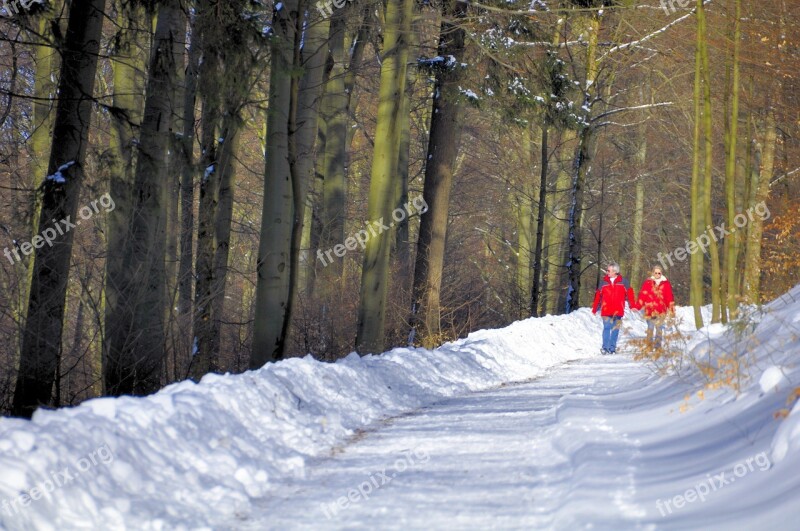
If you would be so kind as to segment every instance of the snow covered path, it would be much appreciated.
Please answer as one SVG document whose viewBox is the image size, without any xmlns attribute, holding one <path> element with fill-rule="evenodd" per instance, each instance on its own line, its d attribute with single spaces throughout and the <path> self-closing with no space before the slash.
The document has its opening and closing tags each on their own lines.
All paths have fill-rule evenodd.
<svg viewBox="0 0 800 531">
<path fill-rule="evenodd" d="M 794 495 L 790 484 L 762 486 L 768 480 L 766 455 L 756 458 L 738 486 L 731 468 L 722 480 L 699 488 L 704 500 L 696 499 L 677 509 L 669 501 L 725 470 L 735 452 L 747 451 L 727 430 L 713 423 L 699 426 L 678 411 L 663 411 L 664 399 L 681 400 L 681 389 L 667 385 L 641 364 L 620 355 L 567 363 L 530 382 L 448 399 L 405 416 L 387 420 L 372 430 L 359 433 L 351 443 L 334 451 L 331 456 L 308 463 L 308 476 L 287 484 L 280 494 L 253 505 L 253 517 L 230 526 L 236 529 L 563 529 L 585 528 L 606 529 L 752 529 L 756 522 L 787 528 L 786 509 Z M 707 434 L 717 428 L 720 440 Z M 715 446 L 720 458 L 714 456 L 708 444 Z M 667 412 L 657 421 L 652 416 Z M 699 432 L 692 438 L 686 430 Z"/>
<path fill-rule="evenodd" d="M 563 316 L 527 319 L 500 330 L 483 330 L 434 350 L 399 348 L 379 356 L 350 355 L 332 364 L 296 357 L 239 375 L 207 375 L 200 384 L 181 382 L 148 397 L 99 398 L 73 408 L 37 411 L 32 420 L 0 418 L 0 530 L 102 529 L 112 531 L 311 529 L 503 529 L 800 529 L 800 399 L 800 286 L 731 327 L 712 325 L 696 332 L 686 323 L 680 374 L 657 376 L 649 363 L 634 362 L 629 355 L 602 357 L 595 353 L 601 323 L 585 309 Z M 734 358 L 743 361 L 740 392 L 708 385 L 688 360 L 713 360 L 724 370 Z M 625 338 L 643 336 L 645 323 L 631 315 L 623 332 Z M 678 309 L 685 324 L 691 309 Z"/>
<path fill-rule="evenodd" d="M 410 415 L 389 420 L 375 430 L 360 434 L 352 444 L 309 466 L 308 477 L 291 485 L 278 496 L 253 509 L 263 517 L 235 526 L 244 529 L 504 529 L 563 528 L 591 522 L 602 529 L 627 519 L 630 523 L 646 520 L 647 507 L 636 506 L 635 462 L 640 454 L 637 442 L 608 423 L 608 417 L 623 414 L 630 404 L 618 395 L 641 387 L 652 376 L 642 365 L 618 356 L 568 363 L 531 382 L 449 399 Z M 652 502 L 650 512 L 657 510 Z"/>
</svg>

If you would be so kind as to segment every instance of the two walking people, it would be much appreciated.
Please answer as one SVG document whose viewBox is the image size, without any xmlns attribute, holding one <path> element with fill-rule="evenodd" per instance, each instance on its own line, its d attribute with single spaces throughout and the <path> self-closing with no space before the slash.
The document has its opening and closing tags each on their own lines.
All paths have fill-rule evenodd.
<svg viewBox="0 0 800 531">
<path fill-rule="evenodd" d="M 594 316 L 599 310 L 603 323 L 603 336 L 602 355 L 615 354 L 626 301 L 633 310 L 643 309 L 648 328 L 647 335 L 647 343 L 659 349 L 661 345 L 666 319 L 674 310 L 674 299 L 670 283 L 659 266 L 654 267 L 649 278 L 643 283 L 638 299 L 627 281 L 619 273 L 619 264 L 612 262 L 606 268 L 606 274 L 595 295 L 592 310 Z"/>
</svg>

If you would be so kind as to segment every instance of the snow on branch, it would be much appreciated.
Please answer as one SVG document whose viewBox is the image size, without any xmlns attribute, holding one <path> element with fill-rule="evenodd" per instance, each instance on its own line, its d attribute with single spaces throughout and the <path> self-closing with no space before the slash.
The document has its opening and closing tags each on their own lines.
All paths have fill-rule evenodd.
<svg viewBox="0 0 800 531">
<path fill-rule="evenodd" d="M 800 167 L 798 167 L 793 170 L 782 175 L 776 178 L 769 184 L 770 188 L 775 184 L 780 181 L 787 177 L 789 177 L 796 173 L 800 172 Z"/>
<path fill-rule="evenodd" d="M 605 112 L 601 114 L 596 117 L 592 118 L 591 122 L 596 122 L 609 116 L 615 114 L 622 112 L 652 108 L 664 106 L 669 106 L 675 104 L 672 102 L 661 102 L 659 103 L 650 104 L 628 107 L 624 107 L 610 110 Z"/>
<path fill-rule="evenodd" d="M 600 61 L 604 60 L 608 55 L 618 51 L 638 46 L 638 45 L 652 39 L 661 34 L 666 32 L 667 30 L 694 15 L 697 9 L 695 8 L 688 13 L 678 18 L 661 28 L 653 32 L 638 40 L 616 46 L 608 50 L 600 59 Z M 709 4 L 712 0 L 704 0 L 703 5 Z"/>
</svg>

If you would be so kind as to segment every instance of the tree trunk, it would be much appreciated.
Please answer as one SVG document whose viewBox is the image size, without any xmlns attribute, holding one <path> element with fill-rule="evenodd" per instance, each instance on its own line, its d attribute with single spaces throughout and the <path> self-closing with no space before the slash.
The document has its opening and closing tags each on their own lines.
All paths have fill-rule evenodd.
<svg viewBox="0 0 800 531">
<path fill-rule="evenodd" d="M 570 189 L 571 177 L 569 172 L 561 166 L 558 173 L 553 194 L 552 208 L 553 214 L 549 221 L 547 253 L 548 270 L 547 275 L 546 289 L 548 297 L 548 303 L 546 307 L 546 314 L 556 314 L 564 306 L 566 301 L 563 278 L 568 254 L 568 236 L 567 210 L 570 198 Z M 565 145 L 574 140 L 578 134 L 573 130 L 562 131 L 560 144 Z"/>
<path fill-rule="evenodd" d="M 235 159 L 238 152 L 241 122 L 237 103 L 236 109 L 229 108 L 223 128 L 224 145 L 220 155 L 220 177 L 217 194 L 218 200 L 216 216 L 214 223 L 214 242 L 213 275 L 209 291 L 210 323 L 209 337 L 202 339 L 198 333 L 199 355 L 202 350 L 201 344 L 208 343 L 209 362 L 205 365 L 207 372 L 219 369 L 219 358 L 228 266 L 233 212 L 235 176 Z M 198 369 L 193 376 L 197 379 L 202 377 Z M 204 363 L 199 363 L 197 367 L 203 367 Z M 244 86 L 249 85 L 243 81 Z"/>
<path fill-rule="evenodd" d="M 736 178 L 736 167 L 738 139 L 740 72 L 739 63 L 741 32 L 741 0 L 734 0 L 735 8 L 735 16 L 733 33 L 734 49 L 731 67 L 732 71 L 732 76 L 730 88 L 730 106 L 725 139 L 726 160 L 725 173 L 726 208 L 726 219 L 728 227 L 733 227 L 737 209 Z M 737 232 L 725 237 L 724 244 L 725 268 L 722 289 L 722 302 L 727 308 L 727 313 L 723 307 L 723 322 L 728 321 L 724 318 L 729 314 L 730 318 L 735 318 L 740 294 L 736 280 L 736 273 L 739 250 L 741 243 L 741 233 Z"/>
<path fill-rule="evenodd" d="M 296 292 L 305 293 L 309 291 L 309 280 L 313 276 L 315 256 L 310 251 L 311 240 L 310 235 L 313 202 L 309 194 L 315 178 L 315 156 L 319 151 L 315 150 L 319 129 L 319 113 L 327 55 L 327 40 L 331 20 L 327 17 L 319 17 L 315 11 L 309 10 L 307 17 L 307 27 L 302 59 L 304 71 L 300 86 L 297 122 L 297 157 L 294 162 L 297 185 L 300 193 L 294 204 L 300 208 L 295 212 L 296 220 L 299 224 L 294 252 L 297 253 L 298 273 Z"/>
<path fill-rule="evenodd" d="M 757 205 L 768 200 L 770 190 L 769 186 L 773 175 L 777 136 L 777 127 L 773 100 L 769 101 L 765 125 L 763 148 L 757 186 L 753 187 L 754 198 L 753 205 Z M 763 220 L 756 215 L 748 225 L 747 244 L 747 250 L 745 268 L 745 294 L 749 303 L 756 304 L 760 302 L 761 258 L 761 241 L 763 234 Z"/>
<path fill-rule="evenodd" d="M 713 221 L 712 215 L 713 163 L 713 121 L 711 101 L 711 88 L 710 69 L 707 42 L 707 31 L 705 9 L 702 0 L 698 5 L 698 23 L 700 35 L 700 45 L 703 77 L 703 116 L 705 147 L 704 178 L 704 221 L 706 225 L 706 231 L 712 231 Z M 716 237 L 711 237 L 709 248 L 711 273 L 712 324 L 721 321 L 721 275 L 719 253 Z"/>
<path fill-rule="evenodd" d="M 294 206 L 289 130 L 294 118 L 291 113 L 294 108 L 292 79 L 295 57 L 296 23 L 298 15 L 298 0 L 289 0 L 274 12 L 273 21 L 272 51 L 267 126 L 267 137 L 263 208 L 257 270 L 256 302 L 253 344 L 250 362 L 251 369 L 259 368 L 268 362 L 281 359 L 284 355 L 291 283 L 290 273 L 294 219 Z"/>
<path fill-rule="evenodd" d="M 325 126 L 322 234 L 320 247 L 323 253 L 337 245 L 343 244 L 345 239 L 345 220 L 346 176 L 345 171 L 347 124 L 347 109 L 348 99 L 345 89 L 346 56 L 344 43 L 346 26 L 345 9 L 341 9 L 332 15 L 329 43 L 331 69 L 325 88 L 323 107 Z M 326 290 L 331 289 L 334 282 L 342 277 L 343 265 L 343 257 L 335 257 L 331 261 L 323 260 L 325 285 Z"/>
<path fill-rule="evenodd" d="M 399 155 L 402 99 L 406 97 L 405 90 L 408 55 L 408 36 L 410 32 L 413 7 L 413 0 L 388 0 L 383 45 L 378 111 L 371 179 L 368 203 L 368 225 L 375 234 L 367 241 L 363 262 L 356 344 L 356 350 L 362 354 L 383 352 L 384 346 L 384 328 L 389 270 L 389 259 L 391 236 L 379 223 L 389 224 L 396 195 L 394 181 Z"/>
<path fill-rule="evenodd" d="M 549 157 L 548 138 L 550 125 L 545 121 L 541 127 L 541 159 L 539 193 L 537 217 L 537 225 L 533 264 L 532 291 L 530 309 L 532 317 L 539 317 L 539 308 L 541 289 L 542 256 L 544 241 L 544 224 L 546 209 L 547 177 L 549 164 Z"/>
<path fill-rule="evenodd" d="M 93 93 L 105 5 L 105 0 L 88 0 L 72 4 L 64 43 L 63 60 L 48 172 L 51 176 L 42 185 L 43 198 L 38 227 L 55 230 L 50 224 L 54 218 L 60 229 L 60 220 L 73 220 L 77 214 L 79 195 L 84 176 L 84 164 L 89 132 Z M 54 383 L 60 360 L 64 307 L 74 233 L 69 231 L 59 238 L 58 245 L 42 245 L 34 250 L 33 273 L 13 407 L 13 414 L 30 418 L 37 406 L 51 404 Z"/>
<path fill-rule="evenodd" d="M 216 41 L 223 38 L 216 29 L 223 26 L 222 20 L 208 21 L 203 26 L 201 38 L 203 53 L 200 65 L 198 92 L 202 101 L 201 122 L 202 126 L 200 146 L 201 152 L 199 168 L 202 175 L 199 185 L 199 195 L 197 245 L 195 260 L 195 294 L 193 322 L 193 336 L 190 366 L 190 373 L 196 381 L 205 374 L 217 370 L 216 359 L 212 360 L 211 345 L 211 311 L 213 295 L 211 291 L 214 272 L 213 262 L 215 249 L 214 238 L 214 226 L 218 204 L 218 192 L 221 172 L 218 139 L 221 132 L 223 88 L 219 80 L 223 75 L 219 48 L 224 43 Z M 202 17 L 212 18 L 211 13 L 204 11 Z"/>
<path fill-rule="evenodd" d="M 197 169 L 194 163 L 194 155 L 196 103 L 200 65 L 202 35 L 196 22 L 192 29 L 187 61 L 182 106 L 183 129 L 181 137 L 180 150 L 177 154 L 180 158 L 180 210 L 181 222 L 178 279 L 178 298 L 177 311 L 178 327 L 182 331 L 180 345 L 180 357 L 176 356 L 176 373 L 185 376 L 189 366 L 193 341 L 193 321 L 192 300 L 194 244 L 194 181 Z M 197 17 L 203 16 L 198 12 Z"/>
<path fill-rule="evenodd" d="M 110 318 L 109 316 L 119 316 L 128 311 L 125 307 L 129 302 L 124 299 L 124 281 L 128 265 L 125 260 L 125 249 L 130 237 L 130 226 L 133 209 L 133 190 L 135 178 L 137 134 L 142 123 L 145 98 L 147 60 L 150 42 L 149 17 L 145 7 L 119 2 L 117 23 L 120 29 L 114 41 L 116 45 L 112 55 L 112 62 L 114 89 L 113 105 L 118 110 L 111 116 L 110 163 L 110 190 L 115 200 L 115 208 L 108 213 L 108 234 L 106 268 L 106 283 L 104 288 L 105 312 L 105 329 L 103 337 L 107 338 L 122 334 L 130 324 L 127 320 Z"/>
<path fill-rule="evenodd" d="M 35 70 L 33 112 L 33 126 L 29 141 L 32 151 L 31 172 L 37 185 L 44 177 L 48 169 L 49 154 L 53 128 L 53 100 L 56 88 L 54 81 L 59 61 L 58 53 L 51 43 L 53 38 L 51 25 L 56 18 L 42 14 L 38 18 L 38 32 L 39 38 L 44 40 L 35 46 Z M 38 232 L 34 226 L 33 235 Z"/>
<path fill-rule="evenodd" d="M 701 179 L 700 171 L 701 149 L 702 91 L 702 72 L 701 49 L 702 36 L 700 23 L 698 22 L 696 41 L 695 65 L 694 104 L 694 122 L 693 159 L 691 193 L 691 222 L 690 235 L 691 241 L 696 242 L 699 235 L 703 233 L 705 221 L 704 180 Z M 704 300 L 703 280 L 704 260 L 704 253 L 697 252 L 690 255 L 690 301 L 693 308 L 696 328 L 700 330 L 704 326 L 701 310 Z M 703 0 L 697 0 L 698 10 L 702 7 Z"/>
<path fill-rule="evenodd" d="M 214 128 L 214 138 L 209 142 L 216 142 L 216 133 L 221 134 L 219 150 L 213 149 L 216 158 L 205 173 L 201 189 L 200 215 L 201 229 L 198 239 L 198 249 L 196 298 L 197 318 L 195 324 L 195 336 L 191 366 L 191 377 L 198 382 L 205 374 L 218 371 L 221 321 L 224 299 L 233 205 L 233 185 L 235 173 L 234 161 L 238 147 L 239 113 L 238 103 L 226 105 L 222 126 L 218 129 Z M 246 81 L 240 79 L 242 85 L 246 85 Z"/>
<path fill-rule="evenodd" d="M 166 302 L 165 257 L 167 204 L 168 198 L 167 157 L 174 104 L 175 85 L 177 76 L 174 52 L 174 41 L 184 39 L 185 29 L 182 24 L 182 13 L 178 0 L 170 0 L 160 6 L 150 67 L 133 192 L 133 208 L 130 220 L 130 236 L 126 242 L 124 255 L 126 268 L 122 278 L 114 282 L 120 289 L 120 304 L 106 315 L 106 321 L 112 324 L 105 353 L 104 374 L 106 393 L 112 395 L 132 394 L 145 395 L 160 389 L 165 345 L 164 311 Z"/>
<path fill-rule="evenodd" d="M 583 198 L 585 183 L 591 164 L 595 132 L 591 124 L 585 124 L 579 134 L 579 140 L 572 168 L 572 182 L 570 192 L 569 219 L 568 224 L 568 254 L 565 266 L 568 278 L 568 282 L 565 305 L 565 313 L 570 313 L 579 307 L 580 303 L 582 264 L 582 236 Z M 597 14 L 589 15 L 586 60 L 586 81 L 583 107 L 589 109 L 592 101 L 592 92 L 596 91 L 596 82 L 598 67 L 596 58 L 600 20 Z M 588 121 L 590 111 L 586 111 L 585 119 Z"/>
<path fill-rule="evenodd" d="M 447 0 L 443 5 L 438 56 L 453 59 L 437 66 L 432 107 L 430 133 L 426 161 L 423 199 L 429 210 L 421 218 L 417 248 L 412 296 L 411 335 L 409 343 L 414 343 L 416 330 L 420 330 L 421 342 L 428 349 L 441 342 L 441 319 L 440 296 L 449 209 L 449 199 L 452 185 L 454 165 L 458 151 L 462 129 L 463 103 L 459 101 L 459 83 L 463 76 L 463 70 L 460 66 L 465 46 L 465 30 L 457 24 L 466 16 L 467 4 L 454 0 Z M 362 298 L 362 314 L 365 305 Z"/>
<path fill-rule="evenodd" d="M 633 213 L 632 252 L 632 262 L 629 279 L 632 285 L 638 285 L 642 280 L 642 249 L 644 217 L 645 185 L 644 181 L 646 174 L 645 170 L 646 166 L 647 147 L 646 132 L 646 127 L 642 126 L 639 146 L 636 155 L 636 165 L 638 172 L 635 189 L 635 209 Z"/>
</svg>

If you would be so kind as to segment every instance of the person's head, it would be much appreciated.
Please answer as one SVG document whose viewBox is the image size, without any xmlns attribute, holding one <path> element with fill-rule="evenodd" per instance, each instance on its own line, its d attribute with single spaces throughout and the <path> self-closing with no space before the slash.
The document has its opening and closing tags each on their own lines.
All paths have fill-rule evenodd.
<svg viewBox="0 0 800 531">
<path fill-rule="evenodd" d="M 620 267 L 618 266 L 620 265 L 615 262 L 611 262 L 607 265 L 606 270 L 608 276 L 613 277 L 619 274 Z"/>
<path fill-rule="evenodd" d="M 661 266 L 656 266 L 654 267 L 653 267 L 651 275 L 656 279 L 661 278 L 665 275 Z"/>
</svg>

